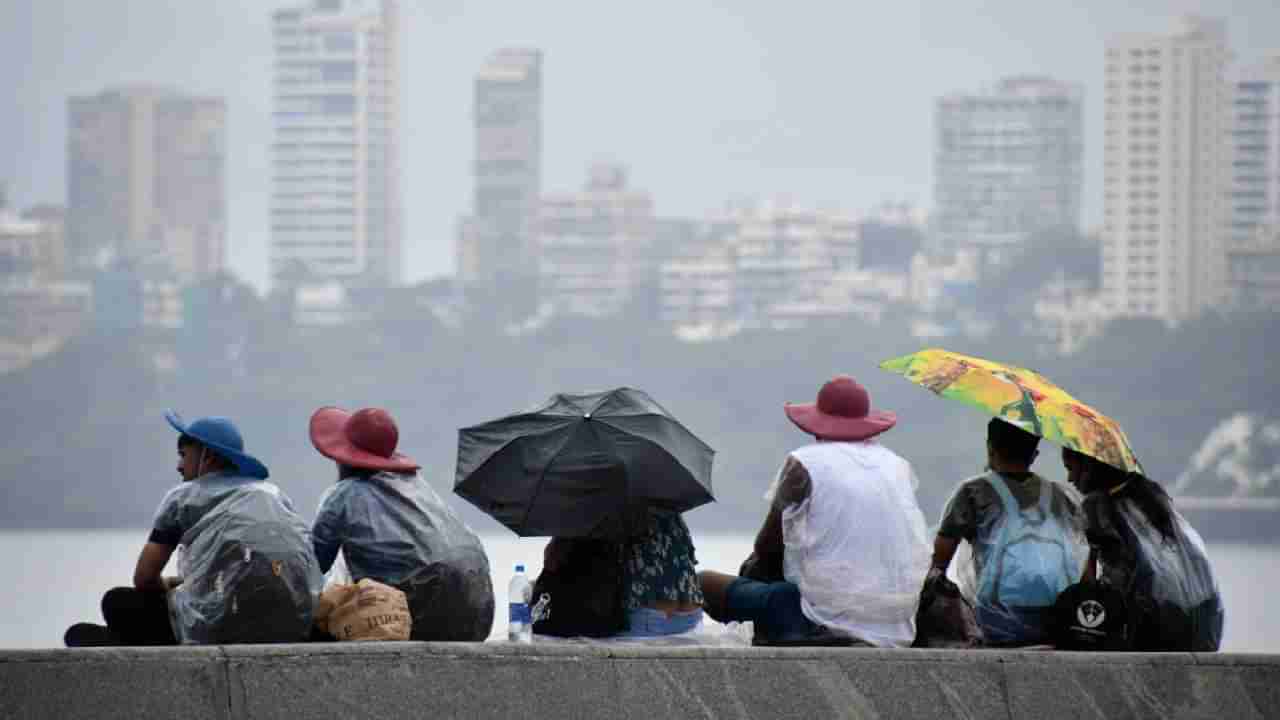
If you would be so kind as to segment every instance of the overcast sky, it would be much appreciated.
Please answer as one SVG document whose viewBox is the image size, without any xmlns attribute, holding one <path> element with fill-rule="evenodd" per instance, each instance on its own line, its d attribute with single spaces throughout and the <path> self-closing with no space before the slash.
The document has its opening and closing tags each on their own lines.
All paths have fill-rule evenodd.
<svg viewBox="0 0 1280 720">
<path fill-rule="evenodd" d="M 1253 63 L 1280 46 L 1280 1 L 1167 1 L 901 0 L 897 3 L 658 0 L 642 3 L 452 0 L 402 1 L 403 157 L 407 281 L 452 272 L 455 221 L 470 205 L 471 78 L 492 49 L 511 44 L 544 49 L 544 190 L 575 190 L 589 162 L 606 158 L 630 165 L 632 184 L 652 191 L 660 215 L 697 214 L 720 208 L 729 198 L 787 196 L 801 203 L 861 210 L 889 200 L 931 205 L 933 99 L 946 92 L 987 88 L 1003 75 L 1037 73 L 1084 84 L 1086 108 L 1085 222 L 1092 226 L 1100 215 L 1102 53 L 1108 34 L 1167 30 L 1185 12 L 1225 17 L 1238 63 Z M 234 271 L 261 288 L 266 282 L 271 77 L 270 11 L 290 3 L 256 0 L 0 0 L 0 181 L 7 181 L 12 205 L 65 201 L 65 97 L 126 83 L 169 84 L 191 93 L 225 96 L 228 106 L 229 263 Z"/>
</svg>

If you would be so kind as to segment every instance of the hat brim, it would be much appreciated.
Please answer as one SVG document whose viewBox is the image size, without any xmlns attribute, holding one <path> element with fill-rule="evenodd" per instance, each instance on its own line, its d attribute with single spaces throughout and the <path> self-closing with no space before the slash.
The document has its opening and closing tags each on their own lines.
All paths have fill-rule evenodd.
<svg viewBox="0 0 1280 720">
<path fill-rule="evenodd" d="M 821 412 L 815 403 L 799 404 L 788 403 L 783 407 L 787 417 L 800 429 L 819 438 L 831 440 L 855 441 L 868 439 L 886 431 L 896 425 L 896 414 L 888 411 L 870 411 L 865 417 L 855 418 L 833 415 Z"/>
<path fill-rule="evenodd" d="M 310 422 L 309 431 L 311 442 L 318 452 L 340 464 L 356 468 L 397 472 L 411 472 L 420 469 L 420 465 L 408 457 L 396 452 L 389 458 L 365 451 L 351 443 L 346 437 L 345 426 L 351 415 L 348 411 L 334 407 L 323 407 L 313 413 Z"/>
<path fill-rule="evenodd" d="M 269 470 L 264 464 L 252 456 L 209 439 L 191 431 L 179 414 L 172 410 L 167 410 L 164 416 L 169 425 L 181 434 L 195 439 L 203 445 L 215 450 L 233 464 L 242 475 L 257 479 L 265 479 L 269 477 Z"/>
</svg>

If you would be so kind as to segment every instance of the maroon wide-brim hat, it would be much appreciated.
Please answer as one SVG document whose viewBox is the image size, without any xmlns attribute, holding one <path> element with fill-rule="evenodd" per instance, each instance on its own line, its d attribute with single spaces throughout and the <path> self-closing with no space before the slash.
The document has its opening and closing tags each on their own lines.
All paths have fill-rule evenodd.
<svg viewBox="0 0 1280 720">
<path fill-rule="evenodd" d="M 379 408 L 367 408 L 351 413 L 336 407 L 323 407 L 313 413 L 310 422 L 310 439 L 317 450 L 323 455 L 341 464 L 356 468 L 397 472 L 410 472 L 418 470 L 420 466 L 410 458 L 395 452 L 398 441 L 398 428 L 388 412 Z"/>
<path fill-rule="evenodd" d="M 815 403 L 799 404 L 788 403 L 783 407 L 787 417 L 796 425 L 805 432 L 826 440 L 855 441 L 868 439 L 893 427 L 896 423 L 896 414 L 887 411 L 871 410 L 870 395 L 866 389 L 849 376 L 842 375 L 834 378 L 823 385 L 819 392 Z"/>
</svg>

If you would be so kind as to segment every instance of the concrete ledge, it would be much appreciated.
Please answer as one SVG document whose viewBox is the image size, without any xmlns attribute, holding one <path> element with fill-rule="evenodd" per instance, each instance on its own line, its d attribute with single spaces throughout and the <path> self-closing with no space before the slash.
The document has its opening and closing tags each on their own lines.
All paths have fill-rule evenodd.
<svg viewBox="0 0 1280 720">
<path fill-rule="evenodd" d="M 0 718 L 259 718 L 366 717 L 394 719 L 413 717 L 706 718 L 1013 718 L 1280 718 L 1280 655 L 1094 654 L 1056 652 L 658 647 L 601 644 L 521 646 L 407 642 L 186 648 L 80 649 L 0 652 Z"/>
</svg>

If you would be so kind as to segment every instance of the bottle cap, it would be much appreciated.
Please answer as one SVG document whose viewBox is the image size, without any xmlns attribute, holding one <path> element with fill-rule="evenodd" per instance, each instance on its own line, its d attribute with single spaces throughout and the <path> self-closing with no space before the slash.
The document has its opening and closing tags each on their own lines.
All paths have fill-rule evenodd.
<svg viewBox="0 0 1280 720">
<path fill-rule="evenodd" d="M 515 572 L 521 572 L 519 573 L 525 572 L 525 566 L 522 564 L 516 564 L 515 567 Z"/>
</svg>

